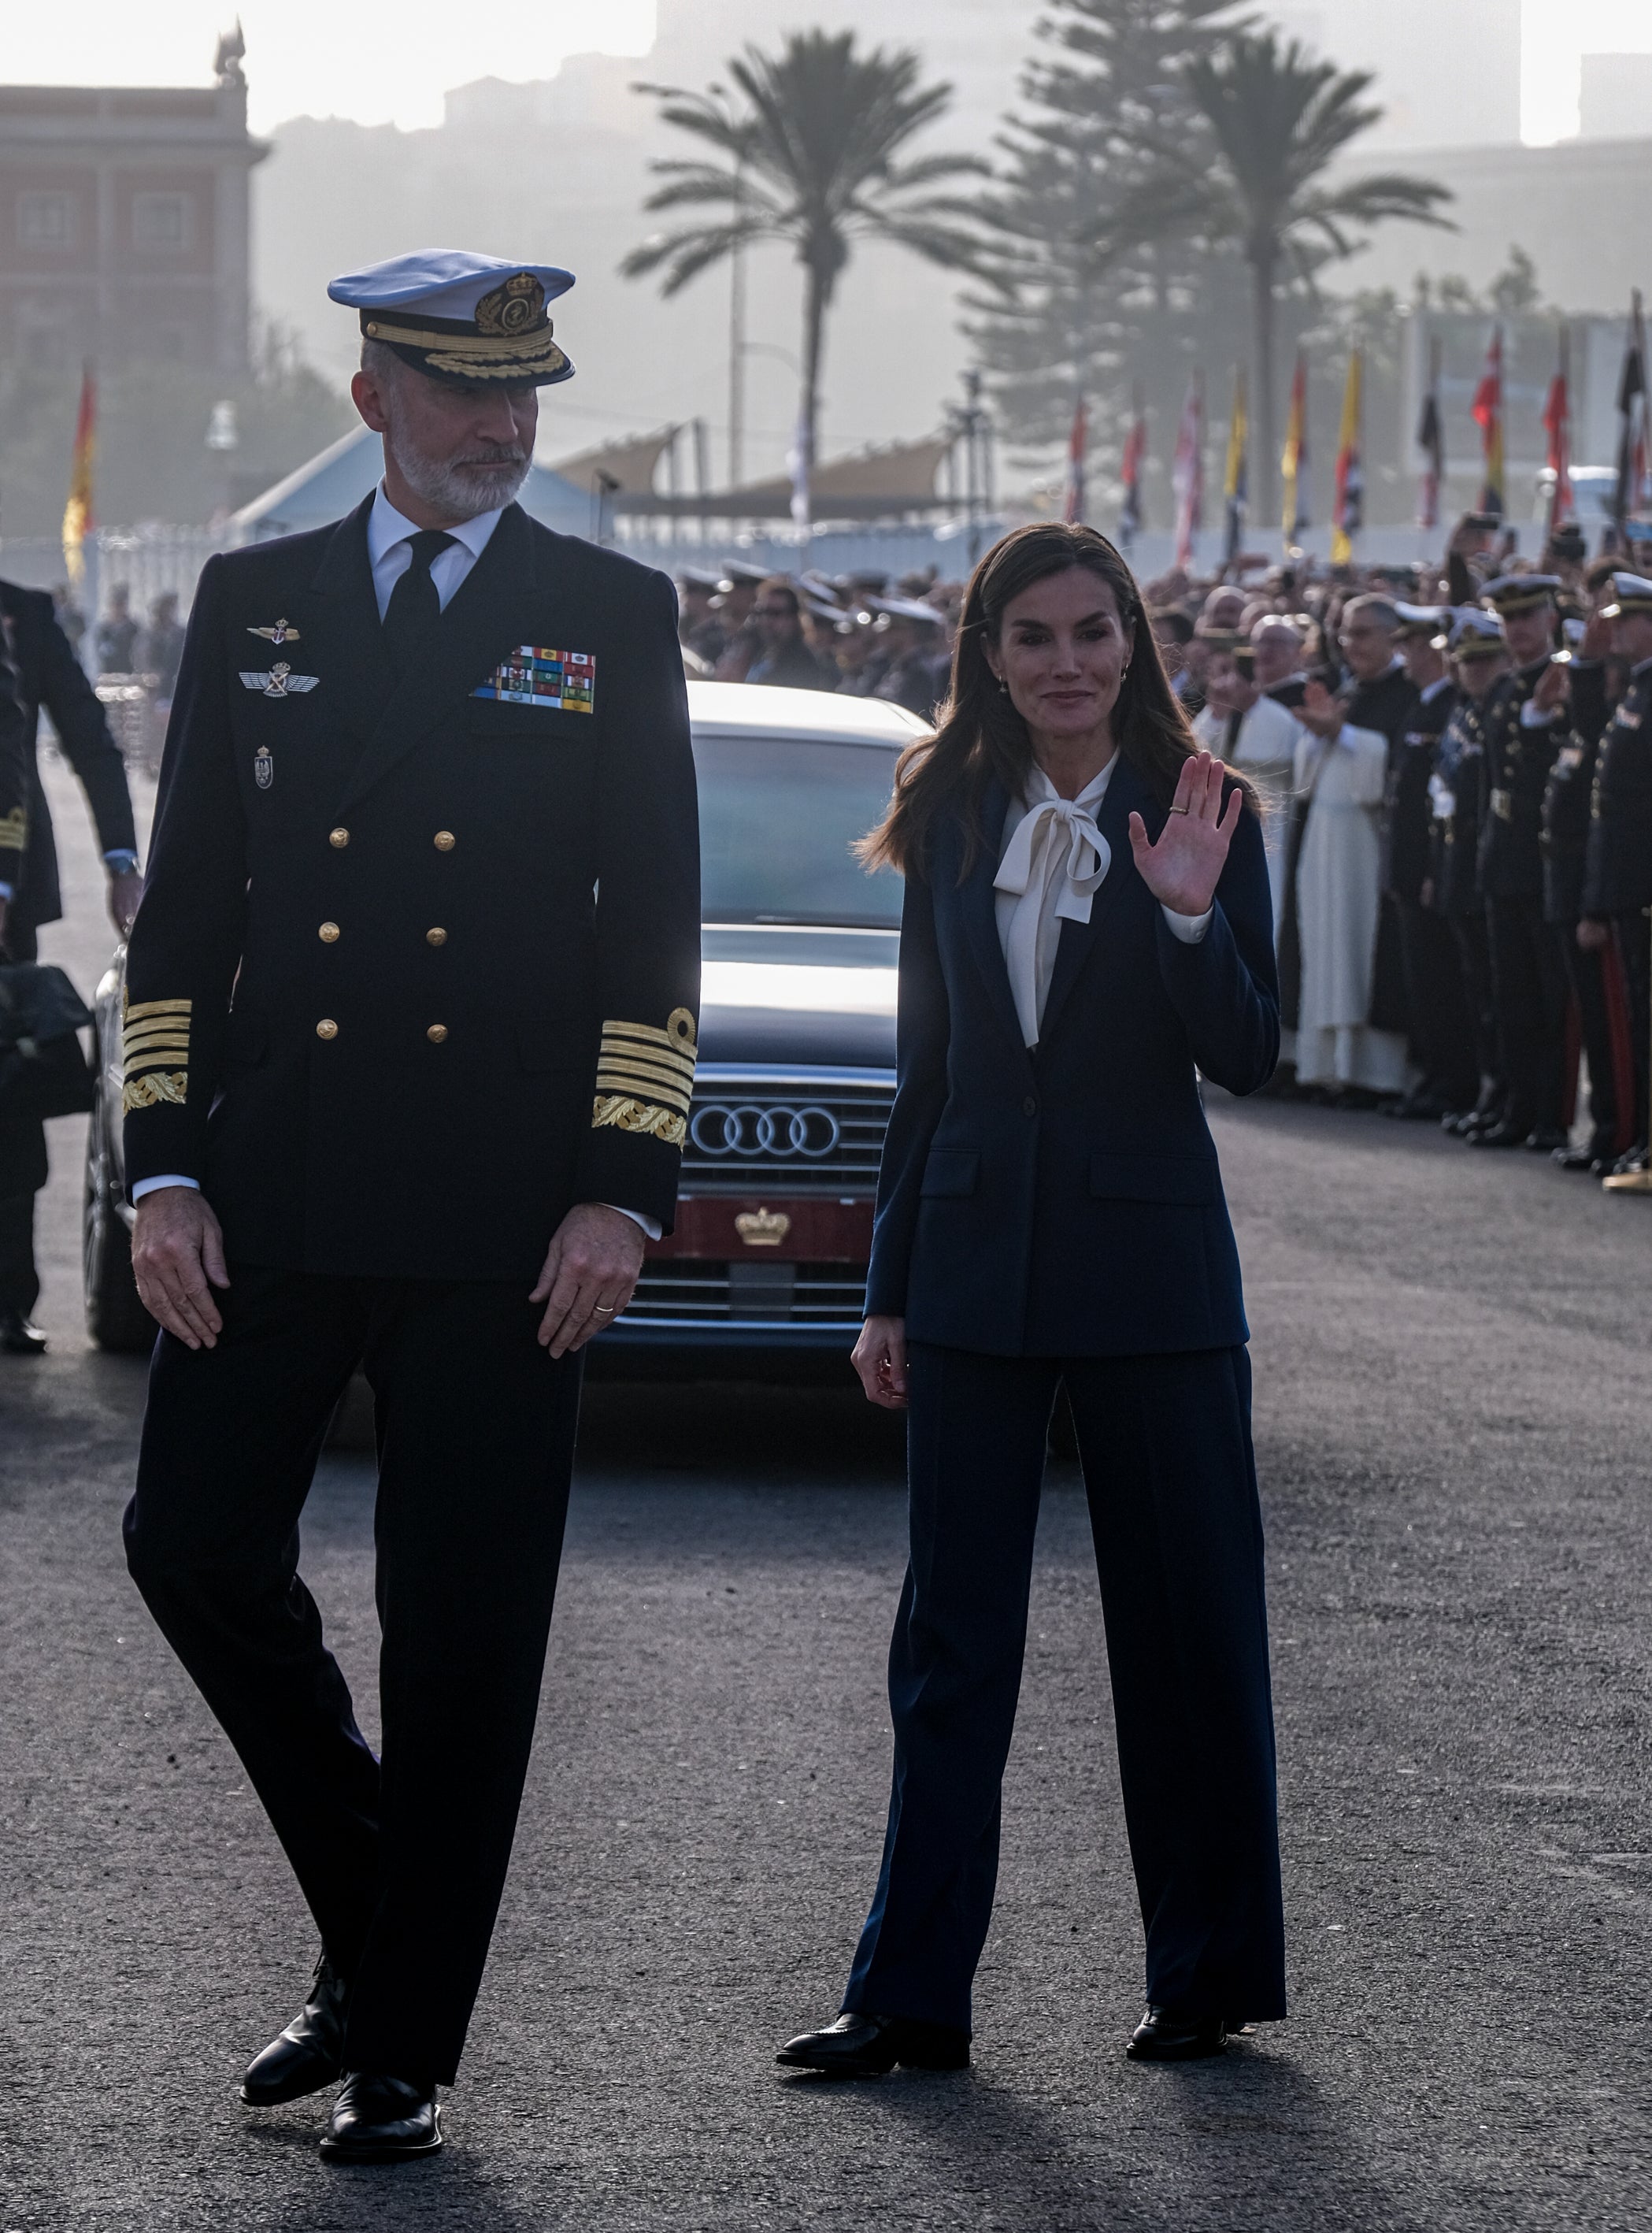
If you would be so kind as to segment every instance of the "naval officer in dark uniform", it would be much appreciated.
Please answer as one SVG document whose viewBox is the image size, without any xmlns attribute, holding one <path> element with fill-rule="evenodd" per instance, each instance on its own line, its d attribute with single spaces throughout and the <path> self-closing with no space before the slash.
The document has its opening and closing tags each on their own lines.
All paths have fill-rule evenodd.
<svg viewBox="0 0 1652 2233">
<path fill-rule="evenodd" d="M 125 1028 L 126 1150 L 140 1293 L 161 1324 L 127 1544 L 137 1585 L 246 1765 L 320 1928 L 323 1953 L 306 2008 L 247 2071 L 244 2099 L 279 2103 L 344 2077 L 322 2152 L 358 2161 L 426 2152 L 441 2144 L 435 2089 L 453 2080 L 504 1879 L 536 1715 L 569 1490 L 583 1343 L 629 1299 L 647 1232 L 670 1227 L 695 1056 L 699 921 L 696 803 L 673 589 L 662 575 L 537 525 L 511 500 L 530 463 L 540 386 L 569 375 L 544 309 L 570 274 L 446 252 L 402 257 L 333 283 L 333 298 L 359 309 L 365 345 L 354 400 L 385 443 L 382 485 L 337 525 L 214 559 L 202 576 L 173 705 L 145 898 L 131 942 Z M 369 1751 L 297 1566 L 297 1524 L 330 1411 L 359 1362 L 376 1399 L 382 1755 Z"/>
<path fill-rule="evenodd" d="M 1588 836 L 1579 939 L 1598 951 L 1614 934 L 1622 964 L 1629 1012 L 1633 1079 L 1634 1139 L 1614 1169 L 1615 1175 L 1632 1178 L 1648 1169 L 1649 1050 L 1652 1046 L 1652 940 L 1647 911 L 1652 907 L 1652 581 L 1623 571 L 1613 576 L 1613 596 L 1601 614 L 1612 626 L 1614 652 L 1629 670 L 1627 683 L 1601 743 Z"/>
</svg>

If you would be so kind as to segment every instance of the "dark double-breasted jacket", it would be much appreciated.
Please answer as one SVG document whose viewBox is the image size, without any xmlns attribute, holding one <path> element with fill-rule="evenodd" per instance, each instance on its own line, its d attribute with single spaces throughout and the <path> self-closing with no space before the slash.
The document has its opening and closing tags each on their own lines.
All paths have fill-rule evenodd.
<svg viewBox="0 0 1652 2233">
<path fill-rule="evenodd" d="M 994 887 L 1006 797 L 990 784 L 983 805 L 986 842 L 966 875 L 962 821 L 943 820 L 932 836 L 925 869 L 907 875 L 900 961 L 897 1092 L 881 1173 L 868 1292 L 868 1312 L 904 1316 L 912 1338 L 999 1355 L 1130 1355 L 1229 1346 L 1247 1339 L 1238 1259 L 1197 1072 L 1242 1095 L 1265 1084 L 1277 1063 L 1280 1025 L 1270 892 L 1261 829 L 1248 810 L 1239 822 L 1203 942 L 1180 942 L 1135 868 L 1127 832 L 1135 809 L 1156 840 L 1166 814 L 1129 762 L 1120 763 L 1097 817 L 1112 857 L 1087 924 L 1063 921 L 1037 1048 L 1024 1045 L 997 928 Z"/>
<path fill-rule="evenodd" d="M 633 561 L 543 529 L 512 505 L 408 670 L 392 674 L 368 567 L 365 506 L 336 526 L 215 558 L 202 575 L 174 699 L 145 895 L 130 945 L 124 1055 L 127 1181 L 173 1174 L 200 1180 L 224 1225 L 230 1254 L 259 1265 L 337 1274 L 532 1281 L 558 1220 L 574 1201 L 602 1201 L 671 1223 L 695 1051 L 699 936 L 696 795 L 672 584 Z"/>
<path fill-rule="evenodd" d="M 1430 780 L 1434 774 L 1440 743 L 1456 704 L 1457 687 L 1447 681 L 1430 696 L 1419 692 L 1396 752 L 1391 753 L 1385 804 L 1383 887 L 1403 902 L 1416 904 L 1432 873 Z"/>
<path fill-rule="evenodd" d="M 1480 839 L 1486 792 L 1484 727 L 1486 700 L 1459 692 L 1436 751 L 1434 772 L 1431 783 L 1431 861 L 1434 909 L 1447 916 L 1472 917 L 1483 913 L 1483 895 L 1479 880 Z"/>
<path fill-rule="evenodd" d="M 32 928 L 60 918 L 62 904 L 54 829 L 37 764 L 38 718 L 42 705 L 50 717 L 59 744 L 85 791 L 103 851 L 135 850 L 136 840 L 124 760 L 110 733 L 103 708 L 56 619 L 50 594 L 0 581 L 0 610 L 10 643 L 24 714 L 23 745 L 27 764 L 25 850 L 12 916 L 16 924 Z"/>
<path fill-rule="evenodd" d="M 1601 741 L 1588 837 L 1582 913 L 1595 919 L 1636 912 L 1652 905 L 1652 661 L 1636 666 Z"/>
<path fill-rule="evenodd" d="M 1609 713 L 1604 663 L 1578 659 L 1571 666 L 1568 715 L 1571 729 L 1551 768 L 1543 801 L 1541 838 L 1545 920 L 1557 927 L 1575 924 L 1582 915 L 1591 807 L 1600 747 Z"/>
<path fill-rule="evenodd" d="M 1482 718 L 1486 756 L 1486 792 L 1480 841 L 1480 879 L 1483 895 L 1491 900 L 1538 897 L 1544 887 L 1541 831 L 1544 798 L 1549 774 L 1565 734 L 1566 717 L 1560 710 L 1533 726 L 1523 719 L 1523 712 L 1550 663 L 1547 653 L 1539 661 L 1499 677 L 1487 694 Z"/>
</svg>

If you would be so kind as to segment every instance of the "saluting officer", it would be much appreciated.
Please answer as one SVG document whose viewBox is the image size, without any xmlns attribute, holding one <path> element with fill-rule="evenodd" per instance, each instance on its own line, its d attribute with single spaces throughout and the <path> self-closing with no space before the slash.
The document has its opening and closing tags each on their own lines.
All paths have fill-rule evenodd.
<svg viewBox="0 0 1652 2233">
<path fill-rule="evenodd" d="M 670 1227 L 695 1058 L 699 924 L 696 801 L 673 591 L 661 574 L 536 524 L 512 499 L 531 462 L 539 387 L 570 375 L 545 307 L 573 283 L 566 270 L 446 251 L 403 257 L 332 283 L 331 296 L 359 310 L 364 345 L 352 395 L 385 446 L 382 484 L 337 525 L 213 559 L 197 593 L 163 765 L 148 886 L 130 947 L 125 1038 L 126 1145 L 140 1292 L 161 1325 L 127 1545 L 138 1586 L 247 1766 L 320 1928 L 323 1952 L 306 2008 L 246 2073 L 244 2100 L 278 2103 L 346 2077 L 322 2151 L 358 2161 L 426 2152 L 441 2144 L 435 2088 L 453 2080 L 503 1886 L 529 1756 L 563 1529 L 584 1343 L 629 1299 L 648 1231 Z M 382 1757 L 373 1758 L 296 1566 L 297 1522 L 330 1412 L 360 1361 L 376 1399 Z"/>
<path fill-rule="evenodd" d="M 1502 620 L 1512 666 L 1490 693 L 1484 719 L 1487 798 L 1480 837 L 1480 869 L 1486 903 L 1493 996 L 1508 1079 L 1508 1103 L 1500 1121 L 1474 1132 L 1473 1145 L 1495 1148 L 1525 1146 L 1550 1154 L 1565 1143 L 1561 1123 L 1566 981 L 1544 912 L 1544 876 L 1540 838 L 1543 801 L 1550 771 L 1566 733 L 1564 670 L 1552 664 L 1558 578 L 1550 574 L 1503 575 L 1487 584 L 1483 596 Z"/>
<path fill-rule="evenodd" d="M 1383 887 L 1396 909 L 1413 1058 L 1421 1074 L 1418 1083 L 1387 1111 L 1399 1118 L 1439 1119 L 1473 1105 L 1478 1090 L 1472 1029 L 1455 946 L 1447 922 L 1423 903 L 1431 876 L 1429 786 L 1441 739 L 1459 695 L 1446 661 L 1449 609 L 1396 602 L 1397 643 L 1415 699 L 1389 768 L 1383 850 Z"/>
<path fill-rule="evenodd" d="M 1554 1156 L 1562 1168 L 1600 1175 L 1610 1169 L 1620 1149 L 1619 1130 L 1626 1116 L 1618 1090 L 1619 1049 L 1627 1042 L 1620 971 L 1610 955 L 1610 934 L 1603 926 L 1581 923 L 1591 811 L 1601 744 L 1610 717 L 1605 654 L 1610 649 L 1612 624 L 1599 609 L 1614 602 L 1610 574 L 1595 591 L 1595 608 L 1567 670 L 1568 735 L 1551 770 L 1543 803 L 1542 835 L 1545 915 L 1556 941 L 1576 1008 L 1590 1078 L 1590 1139 L 1581 1148 L 1562 1145 Z"/>
<path fill-rule="evenodd" d="M 1599 947 L 1613 934 L 1622 959 L 1630 1025 L 1635 1101 L 1634 1142 L 1614 1169 L 1623 1175 L 1648 1169 L 1649 1043 L 1652 1038 L 1652 966 L 1647 909 L 1652 906 L 1652 581 L 1624 571 L 1613 576 L 1613 596 L 1601 615 L 1611 623 L 1614 651 L 1629 669 L 1628 683 L 1601 744 L 1589 837 L 1580 937 Z"/>
<path fill-rule="evenodd" d="M 1505 1067 L 1494 1009 L 1484 900 L 1480 881 L 1479 843 L 1486 794 L 1484 719 L 1492 691 L 1506 670 L 1507 655 L 1503 628 L 1495 616 L 1470 605 L 1455 611 L 1448 637 L 1457 696 L 1441 738 L 1429 784 L 1431 811 L 1431 907 L 1447 921 L 1455 944 L 1462 986 L 1471 1016 L 1480 1090 L 1472 1104 L 1441 1119 L 1446 1129 L 1465 1137 L 1501 1121 L 1506 1096 Z"/>
</svg>

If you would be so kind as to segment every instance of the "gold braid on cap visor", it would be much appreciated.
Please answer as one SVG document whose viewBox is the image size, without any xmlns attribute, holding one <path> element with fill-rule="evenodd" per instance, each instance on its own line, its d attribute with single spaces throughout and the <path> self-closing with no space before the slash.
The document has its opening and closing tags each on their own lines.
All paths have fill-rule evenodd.
<svg viewBox="0 0 1652 2233">
<path fill-rule="evenodd" d="M 487 335 L 412 326 L 375 319 L 362 321 L 364 335 L 395 347 L 425 351 L 429 367 L 473 379 L 518 377 L 524 370 L 560 370 L 569 361 L 553 340 L 550 321 L 518 335 Z"/>
</svg>

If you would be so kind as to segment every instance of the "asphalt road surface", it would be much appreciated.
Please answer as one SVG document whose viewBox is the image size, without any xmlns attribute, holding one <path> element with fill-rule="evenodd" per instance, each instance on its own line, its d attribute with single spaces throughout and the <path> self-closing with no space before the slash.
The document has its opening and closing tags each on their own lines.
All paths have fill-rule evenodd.
<svg viewBox="0 0 1652 2233">
<path fill-rule="evenodd" d="M 1225 1103 L 1213 1112 L 1248 1276 L 1269 1556 L 1293 2015 L 1211 2064 L 1143 2070 L 1122 2059 L 1141 1970 L 1087 1520 L 1075 1473 L 1051 1468 L 995 1921 L 979 1982 L 975 2068 L 840 2088 L 775 2071 L 776 2041 L 833 2010 L 875 1868 L 888 1765 L 881 1670 L 903 1553 L 899 1443 L 849 1393 L 605 1389 L 589 1403 L 535 1759 L 508 1892 L 441 2158 L 390 2171 L 327 2169 L 315 2153 L 325 2103 L 250 2114 L 234 2093 L 242 2064 L 298 2006 L 315 1953 L 311 1929 L 235 1759 L 159 1639 L 124 1573 L 118 1536 L 142 1398 L 141 1367 L 89 1352 L 77 1325 L 77 1128 L 55 1128 L 42 1364 L 0 1364 L 0 2233 L 157 2228 L 543 2233 L 552 2228 L 1246 2229 L 1645 2228 L 1650 2222 L 1648 1652 L 1652 1203 L 1616 1201 L 1525 1156 L 1489 1157 L 1377 1119 Z M 374 1662 L 368 1468 L 347 1455 L 326 1462 L 305 1524 L 305 1565 L 370 1726 Z M 81 817 L 71 801 L 76 920 L 52 945 L 87 980 L 105 947 Z"/>
</svg>

